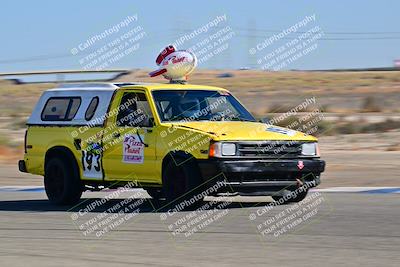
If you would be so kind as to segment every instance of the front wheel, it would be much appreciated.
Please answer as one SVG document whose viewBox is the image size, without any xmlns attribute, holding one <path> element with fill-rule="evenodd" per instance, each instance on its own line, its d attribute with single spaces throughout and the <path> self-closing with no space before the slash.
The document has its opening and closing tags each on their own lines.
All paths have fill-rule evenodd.
<svg viewBox="0 0 400 267">
<path fill-rule="evenodd" d="M 159 200 L 164 197 L 164 195 L 161 188 L 146 188 L 147 193 L 152 197 L 152 199 L 156 201 Z"/>
<path fill-rule="evenodd" d="M 78 174 L 74 170 L 70 165 L 66 159 L 56 158 L 52 158 L 47 162 L 45 170 L 44 181 L 45 190 L 49 200 L 53 203 L 59 205 L 75 204 L 79 201 L 83 191 L 83 187 Z"/>
<path fill-rule="evenodd" d="M 184 159 L 176 158 L 171 160 L 170 160 L 163 171 L 163 192 L 167 202 L 171 205 L 179 205 L 182 209 L 186 209 L 190 207 L 194 207 L 198 205 L 204 199 L 198 196 L 197 194 L 200 188 L 201 182 L 201 178 L 197 166 L 192 159 Z"/>
</svg>

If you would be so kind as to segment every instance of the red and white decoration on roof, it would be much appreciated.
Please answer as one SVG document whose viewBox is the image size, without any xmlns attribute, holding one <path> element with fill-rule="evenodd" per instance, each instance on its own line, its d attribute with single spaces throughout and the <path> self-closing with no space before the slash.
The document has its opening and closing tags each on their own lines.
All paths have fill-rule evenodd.
<svg viewBox="0 0 400 267">
<path fill-rule="evenodd" d="M 176 81 L 186 81 L 189 74 L 191 74 L 197 65 L 197 59 L 195 55 L 191 52 L 186 50 L 177 50 L 172 44 L 163 49 L 156 59 L 156 63 L 159 67 L 159 69 L 149 73 L 150 77 L 154 77 L 159 75 L 163 75 L 163 77 L 173 82 Z"/>
</svg>

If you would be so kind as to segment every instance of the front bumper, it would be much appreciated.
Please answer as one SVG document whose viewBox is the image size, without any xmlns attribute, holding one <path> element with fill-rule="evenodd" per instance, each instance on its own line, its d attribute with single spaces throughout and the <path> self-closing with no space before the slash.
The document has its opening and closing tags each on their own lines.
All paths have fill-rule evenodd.
<svg viewBox="0 0 400 267">
<path fill-rule="evenodd" d="M 224 191 L 238 192 L 243 195 L 271 195 L 284 190 L 294 190 L 301 186 L 305 185 L 309 188 L 317 186 L 320 182 L 320 175 L 325 169 L 325 161 L 318 159 L 272 159 L 267 160 L 249 159 L 244 160 L 240 159 L 215 159 L 201 160 L 198 161 L 199 166 L 204 182 L 211 181 L 221 181 L 225 184 Z"/>
</svg>

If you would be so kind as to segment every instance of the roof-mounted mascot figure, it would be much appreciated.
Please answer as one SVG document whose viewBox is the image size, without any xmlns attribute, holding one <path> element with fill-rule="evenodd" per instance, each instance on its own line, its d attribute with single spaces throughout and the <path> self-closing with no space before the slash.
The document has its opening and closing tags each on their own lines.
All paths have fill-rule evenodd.
<svg viewBox="0 0 400 267">
<path fill-rule="evenodd" d="M 149 73 L 150 77 L 154 77 L 160 75 L 167 79 L 171 82 L 187 82 L 187 76 L 192 73 L 197 65 L 197 59 L 195 55 L 191 52 L 186 50 L 176 50 L 175 46 L 169 45 L 161 51 L 156 60 L 156 63 L 159 67 L 159 69 Z"/>
</svg>

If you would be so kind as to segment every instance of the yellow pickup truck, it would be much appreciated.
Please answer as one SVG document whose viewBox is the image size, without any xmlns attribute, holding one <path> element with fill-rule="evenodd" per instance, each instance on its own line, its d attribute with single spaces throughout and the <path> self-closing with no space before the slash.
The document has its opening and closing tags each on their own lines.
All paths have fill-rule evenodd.
<svg viewBox="0 0 400 267">
<path fill-rule="evenodd" d="M 56 204 L 76 204 L 84 191 L 119 187 L 127 184 L 146 189 L 152 197 L 170 202 L 190 199 L 197 202 L 207 195 L 235 194 L 272 196 L 276 200 L 284 199 L 288 202 L 298 202 L 305 198 L 309 188 L 317 186 L 320 182 L 320 174 L 324 171 L 325 163 L 320 157 L 316 138 L 307 134 L 257 121 L 235 97 L 226 89 L 208 86 L 176 83 L 157 84 L 133 83 L 88 83 L 84 84 L 70 84 L 45 91 L 40 98 L 27 123 L 24 159 L 19 161 L 20 171 L 44 176 L 45 191 L 50 201 Z"/>
</svg>

